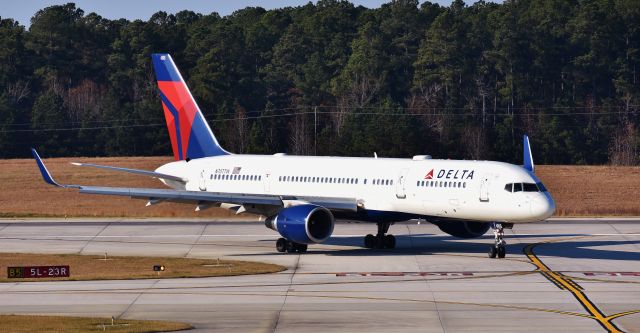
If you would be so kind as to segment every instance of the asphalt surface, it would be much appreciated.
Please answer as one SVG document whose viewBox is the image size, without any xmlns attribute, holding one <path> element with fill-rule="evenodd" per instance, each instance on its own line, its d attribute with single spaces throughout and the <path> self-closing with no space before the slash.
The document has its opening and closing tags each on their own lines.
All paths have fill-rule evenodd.
<svg viewBox="0 0 640 333">
<path fill-rule="evenodd" d="M 640 219 L 558 220 L 517 226 L 505 232 L 508 245 L 507 259 L 489 259 L 485 253 L 493 240 L 492 232 L 476 240 L 455 239 L 430 224 L 413 221 L 392 226 L 390 232 L 397 236 L 397 248 L 393 250 L 370 250 L 361 248 L 363 234 L 375 232 L 375 225 L 341 223 L 336 226 L 334 236 L 326 244 L 309 246 L 309 253 L 301 255 L 275 253 L 275 242 L 278 235 L 259 222 L 244 221 L 212 222 L 193 220 L 0 220 L 0 252 L 61 253 L 219 258 L 273 262 L 287 266 L 288 271 L 269 275 L 211 278 L 134 280 L 130 281 L 77 281 L 0 283 L 0 313 L 95 316 L 135 319 L 153 319 L 189 322 L 202 332 L 544 332 L 554 331 L 575 332 L 640 332 Z"/>
</svg>

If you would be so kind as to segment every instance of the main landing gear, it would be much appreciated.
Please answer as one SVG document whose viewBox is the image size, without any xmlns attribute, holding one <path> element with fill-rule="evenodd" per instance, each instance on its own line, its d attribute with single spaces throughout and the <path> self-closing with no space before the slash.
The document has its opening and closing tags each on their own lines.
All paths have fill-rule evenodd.
<svg viewBox="0 0 640 333">
<path fill-rule="evenodd" d="M 501 223 L 492 223 L 492 227 L 494 231 L 495 243 L 494 245 L 490 247 L 488 254 L 489 258 L 504 258 L 506 254 L 506 242 L 503 237 L 504 237 L 504 229 Z"/>
<path fill-rule="evenodd" d="M 294 252 L 302 253 L 306 252 L 308 248 L 308 244 L 302 244 L 290 241 L 284 238 L 279 238 L 276 242 L 276 248 L 278 252 L 283 253 L 285 252 L 290 253 L 296 253 Z"/>
<path fill-rule="evenodd" d="M 376 236 L 369 234 L 364 237 L 364 244 L 366 248 L 370 248 L 381 249 L 385 248 L 387 249 L 391 249 L 395 248 L 396 240 L 394 236 L 390 234 L 385 235 L 388 231 L 389 227 L 392 223 L 384 222 L 377 222 L 378 232 Z"/>
</svg>

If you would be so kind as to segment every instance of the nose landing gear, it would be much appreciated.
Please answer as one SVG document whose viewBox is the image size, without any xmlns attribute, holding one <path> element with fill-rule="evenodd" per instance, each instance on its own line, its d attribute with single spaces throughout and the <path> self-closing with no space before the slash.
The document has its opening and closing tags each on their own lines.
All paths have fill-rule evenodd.
<svg viewBox="0 0 640 333">
<path fill-rule="evenodd" d="M 504 229 L 502 223 L 492 223 L 492 227 L 494 231 L 495 242 L 493 246 L 491 246 L 488 252 L 488 256 L 491 258 L 504 258 L 506 255 L 506 242 L 503 237 L 504 237 Z"/>
</svg>

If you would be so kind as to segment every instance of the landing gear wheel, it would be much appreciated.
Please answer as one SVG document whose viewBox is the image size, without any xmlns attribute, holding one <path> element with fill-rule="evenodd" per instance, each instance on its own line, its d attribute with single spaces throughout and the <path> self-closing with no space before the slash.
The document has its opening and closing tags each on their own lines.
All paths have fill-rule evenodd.
<svg viewBox="0 0 640 333">
<path fill-rule="evenodd" d="M 295 253 L 297 248 L 295 243 L 290 241 L 287 241 L 286 244 L 286 252 L 289 253 Z"/>
<path fill-rule="evenodd" d="M 364 238 L 364 244 L 365 248 L 378 249 L 391 249 L 395 248 L 396 242 L 394 235 L 385 235 L 388 231 L 389 227 L 392 223 L 386 222 L 377 222 L 378 232 L 375 236 L 371 234 L 366 235 Z"/>
<path fill-rule="evenodd" d="M 371 235 L 373 234 L 369 234 L 364 237 L 364 244 L 365 248 L 374 248 L 375 242 L 375 236 Z"/>
<path fill-rule="evenodd" d="M 495 242 L 489 252 L 489 258 L 504 258 L 506 255 L 506 242 L 504 239 L 504 229 L 501 223 L 493 223 L 492 227 L 494 230 L 494 234 Z"/>
<path fill-rule="evenodd" d="M 491 246 L 488 253 L 489 258 L 496 258 L 497 254 L 497 250 L 495 246 Z"/>
<path fill-rule="evenodd" d="M 279 238 L 276 242 L 276 248 L 278 252 L 283 253 L 286 251 L 287 247 L 287 240 L 283 238 Z"/>
<path fill-rule="evenodd" d="M 390 234 L 389 234 L 385 236 L 384 241 L 384 247 L 388 249 L 392 249 L 395 248 L 396 242 L 396 240 L 394 236 Z"/>
<path fill-rule="evenodd" d="M 297 252 L 301 253 L 305 253 L 307 251 L 308 247 L 308 245 L 306 244 L 297 244 L 296 247 Z"/>
</svg>

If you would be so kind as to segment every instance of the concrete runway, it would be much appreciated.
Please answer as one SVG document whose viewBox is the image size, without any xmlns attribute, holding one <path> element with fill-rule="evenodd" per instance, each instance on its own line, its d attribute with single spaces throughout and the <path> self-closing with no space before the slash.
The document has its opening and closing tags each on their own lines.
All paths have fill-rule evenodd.
<svg viewBox="0 0 640 333">
<path fill-rule="evenodd" d="M 212 278 L 72 282 L 0 283 L 0 313 L 24 313 L 152 319 L 190 322 L 201 332 L 537 332 L 563 331 L 576 332 L 640 331 L 640 220 L 611 219 L 595 220 L 557 220 L 517 226 L 505 232 L 508 245 L 506 259 L 489 259 L 485 253 L 494 238 L 490 232 L 481 239 L 463 240 L 450 237 L 431 224 L 411 222 L 393 225 L 389 231 L 397 236 L 396 250 L 370 250 L 361 248 L 362 235 L 375 232 L 375 225 L 339 223 L 327 244 L 310 246 L 308 253 L 301 255 L 275 253 L 275 241 L 278 235 L 259 222 L 222 222 L 159 220 L 84 220 L 0 220 L 0 252 L 66 253 L 221 258 L 272 262 L 288 266 L 288 271 L 270 275 Z"/>
</svg>

